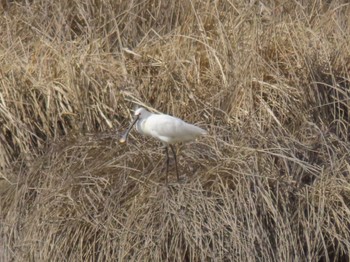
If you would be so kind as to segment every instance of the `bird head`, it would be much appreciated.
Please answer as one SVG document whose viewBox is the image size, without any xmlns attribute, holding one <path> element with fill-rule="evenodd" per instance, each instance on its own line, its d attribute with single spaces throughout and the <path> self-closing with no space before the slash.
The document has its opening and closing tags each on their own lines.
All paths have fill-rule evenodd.
<svg viewBox="0 0 350 262">
<path fill-rule="evenodd" d="M 139 119 L 143 119 L 147 117 L 150 113 L 145 108 L 141 107 L 135 110 L 134 115 L 135 116 L 133 121 L 129 127 L 126 131 L 122 136 L 119 141 L 121 143 L 125 143 L 127 140 L 128 135 L 132 128 L 136 123 Z"/>
<path fill-rule="evenodd" d="M 137 108 L 134 113 L 135 118 L 142 119 L 146 118 L 149 114 L 150 116 L 150 112 L 145 109 L 146 108 L 141 107 L 139 108 Z"/>
</svg>

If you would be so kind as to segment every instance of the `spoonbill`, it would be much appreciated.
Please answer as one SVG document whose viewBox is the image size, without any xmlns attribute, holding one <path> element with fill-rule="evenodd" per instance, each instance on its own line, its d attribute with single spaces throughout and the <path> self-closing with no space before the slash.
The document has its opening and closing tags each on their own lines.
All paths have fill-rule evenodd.
<svg viewBox="0 0 350 262">
<path fill-rule="evenodd" d="M 121 143 L 126 143 L 129 133 L 134 125 L 136 124 L 136 130 L 140 133 L 144 135 L 150 136 L 159 140 L 162 142 L 165 148 L 166 160 L 166 184 L 168 184 L 168 178 L 169 160 L 168 147 L 170 147 L 174 156 L 177 178 L 179 182 L 179 175 L 178 171 L 176 154 L 173 144 L 180 142 L 188 142 L 194 140 L 201 135 L 207 134 L 207 131 L 201 128 L 194 125 L 188 123 L 178 118 L 165 114 L 155 114 L 148 111 L 144 108 L 140 107 L 141 108 L 136 109 L 134 113 L 135 118 L 129 127 L 122 136 L 119 141 Z"/>
</svg>

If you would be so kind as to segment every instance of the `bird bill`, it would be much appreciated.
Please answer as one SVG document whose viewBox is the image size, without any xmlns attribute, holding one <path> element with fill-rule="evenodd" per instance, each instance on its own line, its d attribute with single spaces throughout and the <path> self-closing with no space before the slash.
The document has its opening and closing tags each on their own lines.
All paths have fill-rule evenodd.
<svg viewBox="0 0 350 262">
<path fill-rule="evenodd" d="M 138 119 L 138 117 L 136 117 L 129 127 L 121 137 L 119 140 L 120 143 L 125 143 L 127 140 L 129 133 L 131 130 L 133 126 L 134 126 Z"/>
</svg>

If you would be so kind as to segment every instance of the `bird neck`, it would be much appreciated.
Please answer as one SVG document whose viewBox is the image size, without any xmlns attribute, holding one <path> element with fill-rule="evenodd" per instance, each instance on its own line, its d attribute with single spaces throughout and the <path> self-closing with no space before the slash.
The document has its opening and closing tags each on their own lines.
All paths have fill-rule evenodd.
<svg viewBox="0 0 350 262">
<path fill-rule="evenodd" d="M 143 125 L 144 127 L 145 121 L 147 119 L 141 119 L 137 121 L 136 125 L 136 129 L 139 133 L 143 134 L 145 133 L 144 130 Z"/>
</svg>

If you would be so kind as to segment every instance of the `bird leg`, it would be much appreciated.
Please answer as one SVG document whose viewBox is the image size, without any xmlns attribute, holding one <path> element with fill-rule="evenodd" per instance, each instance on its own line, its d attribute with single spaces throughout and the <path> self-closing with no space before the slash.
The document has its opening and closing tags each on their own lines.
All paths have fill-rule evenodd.
<svg viewBox="0 0 350 262">
<path fill-rule="evenodd" d="M 166 185 L 168 185 L 168 177 L 169 161 L 168 146 L 165 146 L 166 162 Z"/>
<path fill-rule="evenodd" d="M 180 180 L 178 171 L 177 162 L 176 152 L 173 145 L 170 145 L 170 147 L 173 153 L 175 162 L 175 165 L 177 177 L 178 183 Z"/>
</svg>

